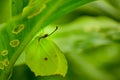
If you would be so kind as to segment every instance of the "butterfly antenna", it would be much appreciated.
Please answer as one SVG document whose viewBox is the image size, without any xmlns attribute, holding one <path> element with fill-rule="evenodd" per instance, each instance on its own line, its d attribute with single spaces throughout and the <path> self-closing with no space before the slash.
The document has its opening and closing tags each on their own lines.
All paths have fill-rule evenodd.
<svg viewBox="0 0 120 80">
<path fill-rule="evenodd" d="M 53 34 L 58 28 L 58 26 L 56 26 L 55 30 L 49 34 L 47 35 L 49 36 Z"/>
</svg>

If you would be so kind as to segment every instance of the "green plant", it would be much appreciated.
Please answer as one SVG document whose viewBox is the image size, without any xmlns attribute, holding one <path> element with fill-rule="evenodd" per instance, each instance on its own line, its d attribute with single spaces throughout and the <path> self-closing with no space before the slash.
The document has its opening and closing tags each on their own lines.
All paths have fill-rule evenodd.
<svg viewBox="0 0 120 80">
<path fill-rule="evenodd" d="M 34 38 L 36 34 L 46 27 L 48 25 L 62 16 L 75 9 L 80 6 L 89 2 L 93 1 L 95 0 L 2 0 L 4 1 L 0 1 L 0 39 L 0 54 L 1 52 L 0 59 L 0 79 L 3 80 L 8 80 L 10 76 L 11 74 L 12 76 L 12 70 L 15 63 L 18 58 L 30 41 Z"/>
</svg>

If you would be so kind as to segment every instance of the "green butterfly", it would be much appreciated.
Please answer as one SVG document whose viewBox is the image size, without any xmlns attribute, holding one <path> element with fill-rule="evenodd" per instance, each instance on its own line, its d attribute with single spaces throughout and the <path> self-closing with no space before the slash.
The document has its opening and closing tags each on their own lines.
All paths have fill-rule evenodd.
<svg viewBox="0 0 120 80">
<path fill-rule="evenodd" d="M 26 53 L 26 63 L 29 67 L 35 74 L 37 76 L 45 76 L 56 75 L 56 74 L 60 75 L 65 76 L 67 72 L 67 62 L 64 55 L 57 46 L 48 36 L 50 35 L 57 30 L 57 26 L 56 28 L 52 33 L 48 35 L 49 34 L 45 34 L 45 35 L 33 40 L 28 46 L 25 51 Z"/>
</svg>

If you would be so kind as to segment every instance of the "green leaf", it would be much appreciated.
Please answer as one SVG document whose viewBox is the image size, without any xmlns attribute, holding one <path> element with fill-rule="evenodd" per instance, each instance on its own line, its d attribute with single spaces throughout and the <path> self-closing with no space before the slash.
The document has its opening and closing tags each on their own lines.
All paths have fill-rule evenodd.
<svg viewBox="0 0 120 80">
<path fill-rule="evenodd" d="M 35 77 L 33 72 L 31 72 L 31 71 L 26 64 L 22 64 L 20 65 L 14 66 L 12 73 L 12 75 L 11 75 L 9 80 L 34 80 L 34 76 Z"/>
<path fill-rule="evenodd" d="M 49 39 L 47 38 L 43 38 L 45 39 L 40 39 L 40 41 L 38 41 L 38 39 L 33 40 L 28 46 L 25 51 L 26 53 L 26 63 L 35 74 L 37 76 L 45 76 L 56 75 L 56 74 L 60 75 L 65 76 L 67 72 L 67 62 L 63 54 L 62 53 L 55 44 L 56 43 L 54 43 Z"/>
<path fill-rule="evenodd" d="M 62 76 L 58 75 L 51 75 L 53 76 L 47 76 L 37 77 L 33 80 L 65 80 Z"/>
<path fill-rule="evenodd" d="M 28 1 L 33 1 L 28 3 L 28 6 L 26 6 L 23 10 L 23 8 L 27 3 L 27 1 L 23 1 L 17 2 L 17 0 L 15 0 L 14 6 L 12 3 L 12 7 L 15 7 L 18 9 L 12 8 L 13 12 L 12 14 L 14 17 L 8 23 L 6 22 L 2 22 L 5 24 L 0 25 L 1 26 L 0 31 L 0 52 L 7 50 L 8 51 L 8 55 L 6 57 L 0 56 L 0 60 L 3 61 L 7 58 L 9 62 L 9 65 L 4 68 L 4 70 L 0 70 L 0 76 L 4 78 L 8 78 L 9 75 L 11 71 L 14 64 L 20 55 L 24 50 L 27 45 L 31 40 L 42 28 L 46 27 L 46 26 L 62 16 L 78 7 L 89 2 L 93 1 L 95 0 L 65 0 L 51 0 L 47 1 L 45 0 L 41 0 L 41 2 L 38 1 L 40 0 L 30 0 Z M 25 10 L 26 7 L 29 7 L 29 8 Z M 18 2 L 19 3 L 19 7 L 18 8 L 18 4 L 17 6 Z M 34 16 L 30 17 L 28 17 L 32 15 Z M 10 8 L 8 11 L 11 10 Z M 19 8 L 20 10 L 20 11 L 18 10 Z M 3 14 L 2 16 L 4 16 Z M 35 4 L 32 4 L 33 3 Z"/>
<path fill-rule="evenodd" d="M 24 7 L 27 6 L 27 5 L 29 1 L 30 0 L 12 0 L 12 6 L 11 4 L 12 8 L 12 16 L 14 17 L 20 15 L 22 12 Z M 9 0 L 9 1 L 10 1 L 11 0 Z"/>
<path fill-rule="evenodd" d="M 120 54 L 119 56 L 120 51 L 119 48 L 120 42 L 119 42 L 120 40 L 118 36 L 118 34 L 112 34 L 120 31 L 119 24 L 119 23 L 114 20 L 113 20 L 110 18 L 101 16 L 99 17 L 95 17 L 83 16 L 68 24 L 62 25 L 61 30 L 57 31 L 55 35 L 53 35 L 53 37 L 57 44 L 63 52 L 64 52 L 69 64 L 69 68 L 74 72 L 70 74 L 73 74 L 73 76 L 71 76 L 76 78 L 77 75 L 78 79 L 77 80 L 116 80 L 120 77 L 118 75 L 120 74 L 119 70 L 120 70 L 119 64 L 120 58 L 119 60 Z M 112 68 L 109 64 L 113 65 L 113 63 L 117 65 L 117 68 L 116 66 Z M 118 37 L 116 38 L 112 37 L 114 36 Z M 110 67 L 110 69 L 108 70 L 106 69 L 109 68 Z M 106 66 L 106 65 L 109 65 L 107 67 Z M 118 41 L 115 40 L 117 39 Z M 104 69 L 105 67 L 107 68 Z M 110 70 L 112 69 L 113 71 Z M 75 77 L 74 75 L 75 73 Z M 70 75 L 69 77 L 71 77 Z M 116 71 L 117 70 L 119 71 Z"/>
<path fill-rule="evenodd" d="M 3 1 L 4 0 L 0 1 L 0 24 L 7 22 L 10 20 L 11 20 L 11 2 L 13 1 L 9 0 L 5 0 Z"/>
</svg>

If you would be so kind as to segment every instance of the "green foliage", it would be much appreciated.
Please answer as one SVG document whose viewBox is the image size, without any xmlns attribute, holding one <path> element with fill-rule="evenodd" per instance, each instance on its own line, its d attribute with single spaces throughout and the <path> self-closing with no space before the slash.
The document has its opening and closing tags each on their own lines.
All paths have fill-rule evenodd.
<svg viewBox="0 0 120 80">
<path fill-rule="evenodd" d="M 61 76 L 57 75 L 51 75 L 53 76 L 48 76 L 38 77 L 34 79 L 36 80 L 66 80 Z"/>
<path fill-rule="evenodd" d="M 34 80 L 35 76 L 34 78 L 34 73 L 30 71 L 30 70 L 26 64 L 21 64 L 23 65 L 14 66 L 10 80 Z"/>
<path fill-rule="evenodd" d="M 97 17 L 83 16 L 70 23 L 63 25 L 62 24 L 61 30 L 56 32 L 56 34 L 52 36 L 60 48 L 65 54 L 65 55 L 67 58 L 69 64 L 68 66 L 68 70 L 72 73 L 68 73 L 67 75 L 68 80 L 73 80 L 71 79 L 80 80 L 119 80 L 120 78 L 119 76 L 120 72 L 120 68 L 119 64 L 120 58 L 119 60 L 120 54 L 119 46 L 120 44 L 120 38 L 118 35 L 120 32 L 119 24 L 117 21 L 113 20 L 110 18 L 102 16 Z M 113 65 L 114 65 L 114 67 L 110 66 Z"/>
<path fill-rule="evenodd" d="M 46 27 L 46 26 L 62 16 L 71 11 L 82 5 L 92 1 L 94 0 L 39 0 L 3 0 L 5 1 L 1 1 L 3 5 L 0 5 L 0 9 L 2 13 L 4 10 L 4 13 L 0 14 L 2 17 L 0 21 L 0 53 L 4 51 L 7 51 L 8 53 L 5 57 L 1 55 L 0 58 L 1 62 L 0 64 L 0 68 L 1 66 L 6 67 L 1 69 L 0 70 L 0 79 L 3 80 L 7 80 L 9 76 L 14 65 L 14 64 L 20 55 L 23 51 L 24 49 L 31 40 L 42 28 Z M 6 16 L 8 16 L 8 19 L 6 19 Z M 11 5 L 6 5 L 9 4 Z M 4 9 L 5 7 L 5 11 Z M 10 7 L 11 6 L 13 7 Z"/>
</svg>

